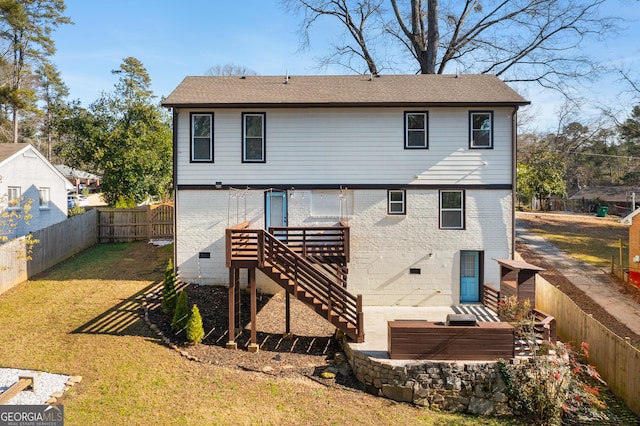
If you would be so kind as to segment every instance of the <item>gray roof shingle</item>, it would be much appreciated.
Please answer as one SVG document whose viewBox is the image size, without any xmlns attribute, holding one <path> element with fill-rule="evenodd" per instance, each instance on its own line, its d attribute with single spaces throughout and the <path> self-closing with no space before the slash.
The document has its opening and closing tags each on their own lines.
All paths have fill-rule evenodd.
<svg viewBox="0 0 640 426">
<path fill-rule="evenodd" d="M 285 76 L 254 76 L 240 77 L 194 76 L 186 77 L 172 93 L 164 100 L 163 105 L 170 107 L 250 107 L 261 106 L 280 107 L 303 106 L 347 106 L 440 105 L 463 106 L 500 105 L 525 105 L 530 103 L 494 75 L 483 74 L 479 75 L 387 75 L 372 78 L 362 75 L 338 76 L 291 76 L 285 84 Z"/>
</svg>

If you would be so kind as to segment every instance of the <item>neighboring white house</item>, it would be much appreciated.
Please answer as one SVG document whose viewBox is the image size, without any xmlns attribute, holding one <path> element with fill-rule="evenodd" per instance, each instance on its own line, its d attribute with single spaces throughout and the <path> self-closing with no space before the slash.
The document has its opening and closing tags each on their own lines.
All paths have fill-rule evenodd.
<svg viewBox="0 0 640 426">
<path fill-rule="evenodd" d="M 0 235 L 6 235 L 12 237 L 22 236 L 34 231 L 44 228 L 67 219 L 67 191 L 73 187 L 62 174 L 41 154 L 30 144 L 0 144 L 0 212 L 10 213 L 13 209 L 21 218 L 24 218 L 25 206 L 30 205 L 29 213 L 31 217 L 26 224 L 23 219 L 13 222 L 17 227 L 11 227 L 6 222 L 4 226 L 0 226 Z"/>
<path fill-rule="evenodd" d="M 364 305 L 429 306 L 479 302 L 483 283 L 499 284 L 499 265 L 491 258 L 512 258 L 514 250 L 514 208 L 517 107 L 530 103 L 493 75 L 393 75 L 385 76 L 187 77 L 163 103 L 174 110 L 174 177 L 176 210 L 175 261 L 181 281 L 205 284 L 228 284 L 229 274 L 225 264 L 225 229 L 247 220 L 252 227 L 333 225 L 341 221 L 349 224 L 350 236 L 349 291 L 363 295 Z M 266 284 L 267 276 L 258 275 L 258 284 Z"/>
</svg>

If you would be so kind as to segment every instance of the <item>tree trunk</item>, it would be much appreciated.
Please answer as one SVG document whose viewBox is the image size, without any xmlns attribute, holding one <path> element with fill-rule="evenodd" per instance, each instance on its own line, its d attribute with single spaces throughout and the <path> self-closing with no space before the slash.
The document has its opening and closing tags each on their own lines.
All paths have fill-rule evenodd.
<svg viewBox="0 0 640 426">
<path fill-rule="evenodd" d="M 13 143 L 18 143 L 18 137 L 19 115 L 17 107 L 14 104 L 12 112 L 13 139 Z"/>
<path fill-rule="evenodd" d="M 427 65 L 426 72 L 428 74 L 435 74 L 436 61 L 439 44 L 438 13 L 438 0 L 428 0 L 427 21 L 427 41 L 426 64 Z"/>
</svg>

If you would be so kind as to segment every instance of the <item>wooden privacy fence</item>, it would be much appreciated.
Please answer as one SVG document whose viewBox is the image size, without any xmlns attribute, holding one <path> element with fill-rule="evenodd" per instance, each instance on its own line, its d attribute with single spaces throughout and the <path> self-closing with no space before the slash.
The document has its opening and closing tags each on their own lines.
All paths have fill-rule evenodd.
<svg viewBox="0 0 640 426">
<path fill-rule="evenodd" d="M 14 286 L 47 269 L 65 259 L 97 243 L 97 213 L 94 209 L 81 215 L 75 216 L 64 221 L 32 233 L 34 239 L 39 241 L 33 247 L 28 261 L 25 237 L 17 238 L 0 246 L 0 294 Z"/>
<path fill-rule="evenodd" d="M 173 238 L 173 225 L 174 205 L 170 202 L 149 206 L 147 205 L 138 207 L 125 209 L 107 208 L 98 208 L 98 237 L 100 243 L 128 242 L 153 239 L 169 239 Z"/>
<path fill-rule="evenodd" d="M 557 321 L 557 333 L 564 342 L 572 342 L 575 349 L 583 342 L 589 343 L 589 362 L 595 366 L 612 391 L 619 397 L 624 400 L 627 405 L 635 414 L 640 415 L 640 351 L 623 338 L 618 336 L 603 325 L 580 309 L 571 299 L 539 275 L 536 281 L 536 307 L 554 316 Z"/>
</svg>

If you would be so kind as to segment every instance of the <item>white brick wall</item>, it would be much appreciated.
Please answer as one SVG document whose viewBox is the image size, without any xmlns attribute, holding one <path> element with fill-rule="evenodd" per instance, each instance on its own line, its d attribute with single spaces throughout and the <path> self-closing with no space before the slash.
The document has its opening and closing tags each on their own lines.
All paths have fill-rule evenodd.
<svg viewBox="0 0 640 426">
<path fill-rule="evenodd" d="M 466 190 L 466 230 L 438 230 L 438 191 L 407 189 L 407 216 L 387 216 L 387 190 L 354 190 L 354 215 L 348 219 L 351 230 L 351 261 L 349 265 L 349 289 L 354 293 L 363 294 L 365 305 L 401 305 L 410 306 L 447 305 L 459 303 L 459 266 L 461 250 L 484 250 L 484 282 L 497 284 L 499 280 L 499 267 L 491 258 L 509 258 L 512 241 L 512 203 L 510 190 Z M 246 220 L 250 221 L 252 227 L 264 227 L 264 191 L 233 191 L 231 197 L 228 191 L 179 191 L 176 197 L 177 227 L 176 238 L 177 260 L 180 277 L 186 281 L 204 284 L 228 284 L 228 271 L 225 266 L 225 228 Z M 304 226 L 336 224 L 340 217 L 311 217 L 312 191 L 294 191 L 289 193 L 288 206 L 289 226 Z M 199 252 L 211 252 L 211 259 L 199 259 Z M 409 268 L 420 268 L 420 275 L 409 275 Z M 259 284 L 267 278 L 259 277 Z"/>
</svg>

